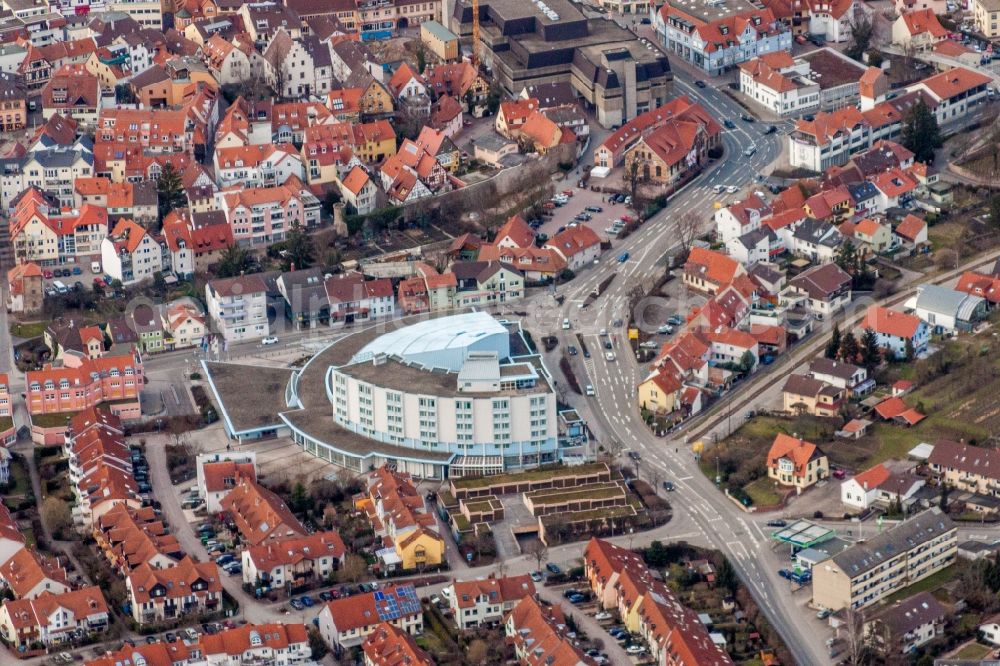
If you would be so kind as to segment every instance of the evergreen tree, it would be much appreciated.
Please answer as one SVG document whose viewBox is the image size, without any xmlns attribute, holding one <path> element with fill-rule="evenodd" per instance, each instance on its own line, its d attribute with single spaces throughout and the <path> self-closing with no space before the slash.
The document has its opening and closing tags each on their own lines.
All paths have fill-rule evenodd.
<svg viewBox="0 0 1000 666">
<path fill-rule="evenodd" d="M 870 328 L 866 328 L 861 338 L 860 344 L 861 348 L 860 352 L 862 365 L 871 373 L 879 366 L 882 360 L 882 351 L 878 343 L 878 335 Z"/>
<path fill-rule="evenodd" d="M 902 144 L 914 153 L 915 160 L 922 162 L 929 163 L 933 161 L 936 149 L 943 145 L 936 117 L 921 98 L 911 109 L 905 118 L 902 131 Z"/>
<path fill-rule="evenodd" d="M 907 338 L 905 342 L 905 357 L 907 361 L 913 361 L 915 357 L 915 349 L 913 345 L 912 339 Z"/>
<path fill-rule="evenodd" d="M 835 258 L 835 263 L 844 271 L 853 275 L 857 271 L 859 263 L 859 257 L 856 249 L 852 241 L 848 238 L 840 247 Z"/>
<path fill-rule="evenodd" d="M 234 245 L 226 248 L 216 268 L 216 275 L 221 278 L 234 277 L 238 276 L 246 272 L 252 265 L 252 258 L 250 254 L 246 249 Z"/>
<path fill-rule="evenodd" d="M 827 359 L 836 359 L 841 346 L 841 335 L 839 327 L 839 324 L 835 323 L 831 334 L 831 338 L 826 347 L 824 354 Z"/>
<path fill-rule="evenodd" d="M 186 199 L 184 192 L 181 173 L 168 161 L 164 166 L 157 181 L 158 207 L 158 219 L 161 223 L 166 215 L 175 208 L 184 206 Z"/>
<path fill-rule="evenodd" d="M 293 266 L 298 270 L 303 270 L 311 267 L 315 259 L 315 250 L 312 239 L 299 224 L 295 222 L 289 232 L 285 244 L 285 252 L 282 258 L 282 268 L 286 271 L 291 270 Z"/>
<path fill-rule="evenodd" d="M 857 339 L 852 332 L 847 332 L 843 337 L 841 344 L 839 358 L 847 363 L 853 363 L 856 361 L 860 351 Z"/>
</svg>

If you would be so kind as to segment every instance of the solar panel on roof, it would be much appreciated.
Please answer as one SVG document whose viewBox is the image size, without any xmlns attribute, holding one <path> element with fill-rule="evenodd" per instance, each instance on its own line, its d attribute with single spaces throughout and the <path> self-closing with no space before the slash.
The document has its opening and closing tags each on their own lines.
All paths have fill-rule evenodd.
<svg viewBox="0 0 1000 666">
<path fill-rule="evenodd" d="M 383 592 L 381 591 L 376 591 L 374 594 L 374 598 L 376 601 L 380 601 L 384 600 L 385 597 Z"/>
</svg>

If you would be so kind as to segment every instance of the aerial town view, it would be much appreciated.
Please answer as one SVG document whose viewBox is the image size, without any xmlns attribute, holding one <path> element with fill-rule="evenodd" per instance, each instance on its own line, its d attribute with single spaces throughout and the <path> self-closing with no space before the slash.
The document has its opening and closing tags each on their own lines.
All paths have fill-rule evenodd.
<svg viewBox="0 0 1000 666">
<path fill-rule="evenodd" d="M 598 666 L 1000 666 L 1000 0 L 0 0 L 0 549 L 0 666 Z"/>
</svg>

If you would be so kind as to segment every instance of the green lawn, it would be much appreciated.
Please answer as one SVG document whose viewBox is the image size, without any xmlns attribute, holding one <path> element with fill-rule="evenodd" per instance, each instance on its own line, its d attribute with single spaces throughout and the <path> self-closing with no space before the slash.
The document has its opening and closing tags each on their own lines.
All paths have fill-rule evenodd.
<svg viewBox="0 0 1000 666">
<path fill-rule="evenodd" d="M 891 604 L 911 596 L 920 592 L 928 591 L 932 591 L 951 581 L 957 573 L 957 567 L 953 565 L 945 569 L 936 573 L 894 593 L 884 600 L 883 604 Z"/>
<path fill-rule="evenodd" d="M 6 494 L 12 496 L 24 496 L 30 493 L 30 486 L 27 471 L 23 463 L 17 460 L 11 462 L 10 467 L 10 482 L 8 490 Z"/>
<path fill-rule="evenodd" d="M 36 322 L 34 323 L 12 323 L 9 328 L 11 335 L 15 337 L 27 339 L 38 337 L 42 335 L 49 322 Z"/>
<path fill-rule="evenodd" d="M 41 414 L 30 416 L 32 424 L 40 427 L 47 428 L 62 426 L 67 424 L 69 420 L 74 414 L 72 413 L 55 413 L 51 414 Z"/>
<path fill-rule="evenodd" d="M 979 660 L 983 659 L 989 655 L 991 651 L 991 648 L 975 642 L 971 642 L 962 647 L 955 655 L 956 659 Z"/>
<path fill-rule="evenodd" d="M 774 481 L 767 477 L 761 477 L 743 488 L 751 498 L 755 506 L 772 506 L 776 505 L 781 501 L 782 495 L 775 490 Z"/>
</svg>

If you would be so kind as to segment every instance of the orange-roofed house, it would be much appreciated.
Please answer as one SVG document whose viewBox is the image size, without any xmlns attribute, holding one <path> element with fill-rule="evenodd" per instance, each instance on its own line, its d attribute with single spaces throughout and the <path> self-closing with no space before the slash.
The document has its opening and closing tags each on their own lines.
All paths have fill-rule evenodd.
<svg viewBox="0 0 1000 666">
<path fill-rule="evenodd" d="M 123 219 L 117 223 L 109 236 L 102 241 L 101 248 L 102 266 L 105 274 L 127 286 L 133 285 L 147 279 L 152 279 L 154 274 L 163 270 L 163 249 L 158 241 L 142 226 L 131 220 Z"/>
<path fill-rule="evenodd" d="M 222 210 L 232 230 L 234 239 L 238 244 L 247 245 L 267 244 L 283 240 L 291 228 L 296 225 L 304 229 L 315 227 L 319 223 L 320 202 L 298 178 L 292 177 L 281 186 L 250 189 L 238 187 L 220 192 L 218 199 Z"/>
<path fill-rule="evenodd" d="M 216 149 L 213 162 L 217 184 L 221 189 L 237 185 L 248 187 L 264 187 L 282 185 L 292 176 L 302 179 L 306 178 L 301 155 L 291 144 L 250 145 Z"/>
<path fill-rule="evenodd" d="M 879 210 L 884 210 L 905 205 L 912 200 L 918 185 L 917 179 L 911 174 L 897 167 L 875 175 L 870 180 L 879 192 L 878 202 Z"/>
<path fill-rule="evenodd" d="M 981 104 L 986 102 L 988 86 L 992 81 L 991 76 L 959 66 L 949 70 L 930 76 L 907 87 L 906 91 L 921 91 L 927 94 L 936 105 L 932 108 L 938 121 L 942 126 L 962 119 Z"/>
<path fill-rule="evenodd" d="M 892 421 L 898 424 L 909 426 L 915 425 L 924 419 L 925 415 L 913 408 L 908 407 L 901 397 L 894 396 L 887 398 L 876 405 L 873 409 L 876 414 L 883 419 L 888 421 Z"/>
<path fill-rule="evenodd" d="M 481 117 L 490 88 L 489 82 L 477 70 L 472 64 L 467 61 L 456 63 L 445 63 L 430 67 L 424 73 L 424 78 L 428 92 L 435 99 L 445 96 L 451 96 L 460 101 L 463 111 L 472 114 L 477 117 Z"/>
<path fill-rule="evenodd" d="M 399 282 L 397 289 L 397 299 L 398 307 L 406 314 L 415 314 L 429 311 L 428 291 L 424 277 L 420 275 L 404 279 Z"/>
<path fill-rule="evenodd" d="M 984 298 L 988 303 L 992 307 L 1000 302 L 1000 277 L 971 271 L 967 271 L 960 277 L 955 289 L 959 291 Z"/>
<path fill-rule="evenodd" d="M 804 489 L 829 476 L 829 462 L 827 456 L 814 444 L 779 432 L 767 455 L 768 477 L 785 486 L 793 486 L 800 492 Z"/>
<path fill-rule="evenodd" d="M 877 498 L 879 486 L 886 482 L 890 477 L 890 472 L 883 464 L 879 463 L 872 467 L 841 483 L 841 501 L 846 506 L 864 511 L 871 506 Z"/>
<path fill-rule="evenodd" d="M 421 648 L 409 633 L 387 622 L 381 622 L 367 637 L 362 645 L 365 666 L 434 666 L 436 662 L 431 655 Z"/>
<path fill-rule="evenodd" d="M 532 150 L 542 155 L 559 145 L 563 143 L 572 143 L 576 140 L 573 132 L 567 128 L 562 128 L 540 111 L 534 111 L 527 118 L 519 131 L 520 140 Z"/>
<path fill-rule="evenodd" d="M 202 634 L 195 648 L 200 648 L 201 657 L 211 664 L 285 664 L 289 666 L 311 662 L 312 654 L 305 625 L 298 623 L 274 623 L 270 624 L 246 624 L 226 629 L 214 634 Z M 147 666 L 153 666 L 147 661 Z"/>
<path fill-rule="evenodd" d="M 36 598 L 6 601 L 0 609 L 0 634 L 9 648 L 29 650 L 36 642 L 51 647 L 78 641 L 80 637 L 92 637 L 107 630 L 110 619 L 110 612 L 100 587 L 91 586 L 77 590 L 58 593 L 47 593 Z"/>
<path fill-rule="evenodd" d="M 589 226 L 581 224 L 566 229 L 549 240 L 544 247 L 558 253 L 566 262 L 567 267 L 571 270 L 578 270 L 597 261 L 601 254 L 601 239 Z"/>
<path fill-rule="evenodd" d="M 346 554 L 346 547 L 339 534 L 335 530 L 280 539 L 244 548 L 242 555 L 243 579 L 246 584 L 281 590 L 287 586 L 295 587 L 327 580 L 337 571 Z"/>
<path fill-rule="evenodd" d="M 30 262 L 17 265 L 7 272 L 8 289 L 6 307 L 8 312 L 28 317 L 34 316 L 42 312 L 44 296 L 43 274 L 41 268 L 35 263 Z"/>
<path fill-rule="evenodd" d="M 326 103 L 327 107 L 338 121 L 342 123 L 347 123 L 360 122 L 361 112 L 360 104 L 361 98 L 364 92 L 363 88 L 343 88 L 330 91 L 327 95 L 327 99 Z"/>
<path fill-rule="evenodd" d="M 16 599 L 33 599 L 45 594 L 60 594 L 71 590 L 66 572 L 55 559 L 46 557 L 34 550 L 24 546 L 6 561 L 0 564 L 0 582 Z"/>
<path fill-rule="evenodd" d="M 275 541 L 294 536 L 305 536 L 308 532 L 287 506 L 276 494 L 249 478 L 239 477 L 237 485 L 222 499 L 221 509 L 230 516 L 243 538 L 243 542 L 249 546 Z"/>
<path fill-rule="evenodd" d="M 904 49 L 911 49 L 918 52 L 931 49 L 939 42 L 948 38 L 948 32 L 940 23 L 934 11 L 927 9 L 916 9 L 908 11 L 904 11 L 895 21 L 892 26 L 892 43 Z"/>
<path fill-rule="evenodd" d="M 388 623 L 413 637 L 423 632 L 423 613 L 420 600 L 412 584 L 396 585 L 386 585 L 380 590 L 337 599 L 327 602 L 318 615 L 318 629 L 323 639 L 331 649 L 340 650 L 358 646 L 383 623 Z"/>
<path fill-rule="evenodd" d="M 531 577 L 527 574 L 514 576 L 463 581 L 454 581 L 445 588 L 445 597 L 448 601 L 459 629 L 465 630 L 502 621 L 504 615 L 510 611 L 518 601 L 527 596 L 534 596 L 536 589 Z"/>
<path fill-rule="evenodd" d="M 926 352 L 930 336 L 930 329 L 928 325 L 915 315 L 907 314 L 871 304 L 864 319 L 860 326 L 860 330 L 871 329 L 877 334 L 879 346 L 886 349 L 898 359 L 903 359 L 907 357 L 907 349 L 911 347 L 913 355 L 918 356 Z"/>
<path fill-rule="evenodd" d="M 379 191 L 374 181 L 369 175 L 365 168 L 356 164 L 345 176 L 337 181 L 343 200 L 354 207 L 358 214 L 368 214 L 377 208 Z"/>
<path fill-rule="evenodd" d="M 559 605 L 544 605 L 533 597 L 525 597 L 514 607 L 504 620 L 504 627 L 507 638 L 513 645 L 518 662 L 527 666 L 577 666 L 587 663 L 588 658 L 583 653 L 566 634 L 566 619 Z"/>
<path fill-rule="evenodd" d="M 911 213 L 906 216 L 893 230 L 893 234 L 899 244 L 908 247 L 915 248 L 924 245 L 928 242 L 928 227 L 926 221 Z"/>
<path fill-rule="evenodd" d="M 493 241 L 493 244 L 501 248 L 526 248 L 534 245 L 535 236 L 535 232 L 519 214 L 515 214 L 510 217 L 497 231 Z"/>
<path fill-rule="evenodd" d="M 222 501 L 225 497 L 239 482 L 243 477 L 256 482 L 257 478 L 254 452 L 234 455 L 228 452 L 223 460 L 203 460 L 199 455 L 197 475 L 199 495 L 205 502 L 206 510 L 210 513 L 217 513 L 223 510 Z"/>
<path fill-rule="evenodd" d="M 870 253 L 879 254 L 889 249 L 892 244 L 892 234 L 888 225 L 880 223 L 870 218 L 864 218 L 856 222 L 846 221 L 840 225 L 839 230 L 844 237 L 852 239 L 855 245 L 865 254 Z"/>
<path fill-rule="evenodd" d="M 395 71 L 387 84 L 388 90 L 400 103 L 405 104 L 411 109 L 415 106 L 425 109 L 425 114 L 429 113 L 430 103 L 427 88 L 419 74 L 409 64 L 404 62 Z"/>
<path fill-rule="evenodd" d="M 222 587 L 219 570 L 214 562 L 195 563 L 190 557 L 186 557 L 176 565 L 165 569 L 153 569 L 144 563 L 127 575 L 126 584 L 133 619 L 140 625 L 164 622 L 187 616 L 198 615 L 219 610 L 221 606 Z"/>
<path fill-rule="evenodd" d="M 810 72 L 808 65 L 796 63 L 789 52 L 782 51 L 767 54 L 739 65 L 740 87 L 741 91 L 755 102 L 778 116 L 798 116 L 819 107 L 820 87 L 819 83 L 807 77 Z"/>
<path fill-rule="evenodd" d="M 684 267 L 683 280 L 688 287 L 699 291 L 716 294 L 724 287 L 729 284 L 739 275 L 744 275 L 746 271 L 740 263 L 726 255 L 719 252 L 697 247 L 693 247 L 690 252 Z"/>
<path fill-rule="evenodd" d="M 519 98 L 501 102 L 494 125 L 496 132 L 502 136 L 510 139 L 517 138 L 528 117 L 538 110 L 538 100 L 534 98 L 523 99 Z"/>
</svg>

